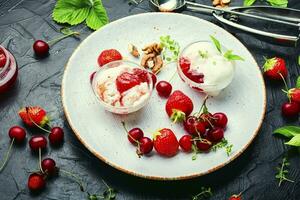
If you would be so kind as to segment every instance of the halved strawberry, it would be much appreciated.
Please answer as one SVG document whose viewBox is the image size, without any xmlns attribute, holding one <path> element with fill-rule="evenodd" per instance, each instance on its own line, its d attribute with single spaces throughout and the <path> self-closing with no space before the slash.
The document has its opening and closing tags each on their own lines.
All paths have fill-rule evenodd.
<svg viewBox="0 0 300 200">
<path fill-rule="evenodd" d="M 120 52 L 115 49 L 109 49 L 102 51 L 99 56 L 98 59 L 98 63 L 100 67 L 108 63 L 113 61 L 122 60 L 122 56 Z"/>
<path fill-rule="evenodd" d="M 46 111 L 42 108 L 38 106 L 34 106 L 30 107 L 26 107 L 21 109 L 18 114 L 24 123 L 29 126 L 35 126 L 35 124 L 42 127 L 49 123 L 49 119 L 47 116 L 47 115 Z"/>
<path fill-rule="evenodd" d="M 154 141 L 154 147 L 158 154 L 163 155 L 161 156 L 171 157 L 177 154 L 179 147 L 179 143 L 173 131 L 167 128 L 162 128 L 164 129 L 159 130 L 155 133 L 154 134 L 153 143 Z"/>
<path fill-rule="evenodd" d="M 288 96 L 290 97 L 291 101 L 293 101 L 299 103 L 300 103 L 300 88 L 293 88 L 289 90 L 288 91 Z"/>
<path fill-rule="evenodd" d="M 140 77 L 135 74 L 130 73 L 128 72 L 124 72 L 117 77 L 116 82 L 117 90 L 121 93 L 122 93 L 130 89 L 135 86 L 140 84 L 142 82 Z"/>
<path fill-rule="evenodd" d="M 288 71 L 286 67 L 286 64 L 284 59 L 276 57 L 269 59 L 267 59 L 263 67 L 264 73 L 265 76 L 272 80 L 282 80 L 282 77 L 285 78 L 287 77 Z"/>
<path fill-rule="evenodd" d="M 165 109 L 167 113 L 170 118 L 174 123 L 185 120 L 186 117 L 190 115 L 190 114 L 193 110 L 193 103 L 191 99 L 186 95 L 182 92 L 178 90 L 175 90 L 168 99 L 166 105 Z"/>
</svg>

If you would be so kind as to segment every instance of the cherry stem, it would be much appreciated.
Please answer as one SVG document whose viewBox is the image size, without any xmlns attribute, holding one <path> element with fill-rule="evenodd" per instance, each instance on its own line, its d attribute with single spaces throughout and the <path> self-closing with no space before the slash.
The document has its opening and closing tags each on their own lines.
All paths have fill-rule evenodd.
<svg viewBox="0 0 300 200">
<path fill-rule="evenodd" d="M 3 162 L 0 168 L 0 173 L 2 171 L 7 163 L 11 150 L 15 140 L 15 138 L 13 138 L 11 142 L 8 150 L 6 154 Z"/>
<path fill-rule="evenodd" d="M 206 107 L 206 102 L 209 96 L 210 95 L 206 95 L 202 104 L 200 108 L 199 112 L 196 113 L 196 115 L 199 115 L 204 107 L 205 105 Z"/>
<path fill-rule="evenodd" d="M 41 156 L 42 158 L 41 154 L 41 150 L 43 149 L 39 148 L 39 164 L 38 164 L 41 172 L 44 173 L 44 172 L 42 168 L 41 161 Z"/>
<path fill-rule="evenodd" d="M 139 141 L 135 139 L 129 134 L 128 129 L 127 129 L 124 121 L 120 122 L 122 123 L 124 129 L 129 137 L 139 145 L 141 143 Z"/>
<path fill-rule="evenodd" d="M 70 177 L 74 180 L 75 180 L 76 183 L 80 186 L 80 190 L 83 192 L 85 191 L 84 188 L 84 187 L 80 178 L 72 173 L 68 171 L 61 169 L 58 171 L 62 172 L 69 177 Z"/>
<path fill-rule="evenodd" d="M 284 83 L 286 92 L 284 92 L 288 94 L 288 89 L 289 90 L 285 79 L 281 73 L 279 71 L 278 73 L 282 79 Z M 288 95 L 288 98 L 291 103 L 291 101 L 290 96 Z"/>
<path fill-rule="evenodd" d="M 72 32 L 68 34 L 55 39 L 50 41 L 48 41 L 49 46 L 51 46 L 64 39 L 70 36 L 76 35 L 76 36 L 81 34 L 78 32 Z"/>
<path fill-rule="evenodd" d="M 26 107 L 26 113 L 30 120 L 35 126 L 44 131 L 48 133 L 50 133 L 52 132 L 40 126 L 35 122 L 34 121 L 31 117 L 28 111 L 29 111 L 30 108 Z M 48 124 L 47 124 L 48 126 L 50 125 Z"/>
</svg>

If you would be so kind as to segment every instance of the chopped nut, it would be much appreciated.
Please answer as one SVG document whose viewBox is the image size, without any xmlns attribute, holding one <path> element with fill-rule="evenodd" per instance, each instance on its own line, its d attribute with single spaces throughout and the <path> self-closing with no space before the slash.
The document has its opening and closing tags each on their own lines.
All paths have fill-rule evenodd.
<svg viewBox="0 0 300 200">
<path fill-rule="evenodd" d="M 221 0 L 213 0 L 212 3 L 213 6 L 216 6 L 220 4 L 221 2 Z"/>
<path fill-rule="evenodd" d="M 163 66 L 163 61 L 161 57 L 162 56 L 157 55 L 159 56 L 156 56 L 154 61 L 155 65 L 152 69 L 152 72 L 155 74 L 157 74 Z"/>
<path fill-rule="evenodd" d="M 140 56 L 140 55 L 136 46 L 132 44 L 129 44 L 128 47 L 128 49 L 131 54 L 132 55 L 137 58 Z"/>
<path fill-rule="evenodd" d="M 232 1 L 230 0 L 221 0 L 221 5 L 224 4 L 228 4 Z"/>
<path fill-rule="evenodd" d="M 161 48 L 160 44 L 154 43 L 152 44 L 151 44 L 142 49 L 143 50 L 145 54 L 156 53 L 156 54 L 160 54 L 162 50 L 162 46 Z"/>
<path fill-rule="evenodd" d="M 153 59 L 156 55 L 153 53 L 149 54 L 144 55 L 141 61 L 141 66 L 146 67 L 144 68 L 148 68 L 147 61 L 148 63 L 149 59 Z"/>
</svg>

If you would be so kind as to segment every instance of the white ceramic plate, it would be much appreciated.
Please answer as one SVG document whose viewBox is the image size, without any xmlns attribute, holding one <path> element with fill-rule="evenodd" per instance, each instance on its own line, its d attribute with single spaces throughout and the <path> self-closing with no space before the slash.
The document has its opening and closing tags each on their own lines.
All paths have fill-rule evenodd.
<svg viewBox="0 0 300 200">
<path fill-rule="evenodd" d="M 164 13 L 145 13 L 124 18 L 111 23 L 92 34 L 80 44 L 71 57 L 65 69 L 62 86 L 62 102 L 67 119 L 78 139 L 98 158 L 112 166 L 124 172 L 145 178 L 162 180 L 185 179 L 203 175 L 216 170 L 222 167 L 240 155 L 249 145 L 257 134 L 264 116 L 266 104 L 265 85 L 259 67 L 249 51 L 234 37 L 223 29 L 211 23 L 198 18 L 180 14 Z M 135 153 L 135 147 L 128 142 L 124 131 L 121 125 L 121 120 L 125 120 L 128 127 L 141 127 L 147 136 L 151 138 L 153 132 L 160 128 L 171 128 L 179 139 L 184 133 L 183 127 L 178 124 L 172 124 L 168 118 L 164 109 L 166 100 L 161 98 L 154 92 L 148 105 L 138 112 L 125 116 L 114 115 L 104 110 L 99 104 L 91 89 L 89 77 L 91 73 L 98 69 L 97 64 L 97 57 L 102 50 L 112 48 L 118 49 L 126 59 L 139 62 L 128 53 L 127 48 L 129 42 L 141 48 L 150 43 L 158 42 L 161 35 L 169 35 L 178 42 L 182 48 L 189 43 L 200 40 L 209 40 L 210 34 L 217 38 L 225 47 L 232 50 L 244 58 L 245 62 L 237 62 L 237 68 L 235 77 L 231 85 L 227 88 L 217 97 L 208 100 L 208 107 L 211 112 L 224 112 L 228 115 L 229 123 L 225 135 L 226 139 L 233 145 L 232 154 L 228 157 L 224 149 L 204 154 L 199 154 L 196 160 L 192 161 L 192 155 L 181 152 L 172 158 L 166 158 L 159 156 L 154 152 L 139 159 Z M 181 90 L 190 96 L 194 103 L 195 111 L 199 109 L 204 97 L 186 86 L 177 75 L 172 81 L 173 88 Z M 169 80 L 176 69 L 176 64 L 170 64 L 158 76 L 158 80 Z"/>
</svg>

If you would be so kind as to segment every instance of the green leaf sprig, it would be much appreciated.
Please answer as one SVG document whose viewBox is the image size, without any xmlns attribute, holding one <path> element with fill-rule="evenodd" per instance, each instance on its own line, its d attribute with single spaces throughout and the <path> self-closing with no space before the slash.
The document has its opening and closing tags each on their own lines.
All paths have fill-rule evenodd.
<svg viewBox="0 0 300 200">
<path fill-rule="evenodd" d="M 271 5 L 277 7 L 287 7 L 288 5 L 288 0 L 265 0 Z M 257 0 L 244 0 L 244 6 L 250 6 L 254 4 Z"/>
<path fill-rule="evenodd" d="M 178 42 L 172 39 L 171 39 L 170 35 L 166 35 L 168 36 L 161 36 L 160 39 L 160 45 L 161 45 L 163 49 L 162 56 L 163 60 L 165 60 L 169 62 L 176 61 L 179 55 L 180 50 L 180 46 Z"/>
<path fill-rule="evenodd" d="M 291 146 L 300 147 L 300 127 L 296 126 L 285 126 L 280 128 L 279 128 L 274 131 L 273 130 L 273 134 L 277 135 L 281 135 L 285 137 L 290 139 L 289 141 L 284 144 Z"/>
<path fill-rule="evenodd" d="M 109 20 L 105 9 L 103 5 L 101 0 L 58 0 L 56 4 L 52 14 L 53 20 L 59 23 L 67 23 L 71 25 L 76 25 L 81 23 L 85 21 L 88 27 L 94 30 L 96 30 L 100 28 L 109 22 Z"/>
<path fill-rule="evenodd" d="M 234 52 L 231 50 L 226 51 L 223 55 L 227 60 L 232 61 L 239 60 L 243 61 L 245 60 L 241 57 L 232 53 Z M 220 53 L 222 54 L 221 44 L 218 39 L 217 39 L 211 35 L 210 36 L 210 37 L 215 46 Z"/>
<path fill-rule="evenodd" d="M 276 168 L 278 172 L 277 173 L 275 176 L 275 178 L 279 180 L 279 182 L 278 186 L 280 187 L 283 181 L 293 182 L 295 181 L 291 180 L 288 178 L 287 177 L 288 172 L 289 172 L 287 168 L 290 164 L 288 161 L 286 157 L 284 157 L 282 161 L 281 166 Z"/>
<path fill-rule="evenodd" d="M 233 145 L 228 143 L 229 142 L 225 139 L 222 139 L 220 142 L 212 146 L 212 151 L 214 151 L 214 152 L 218 150 L 219 149 L 220 149 L 224 148 L 226 152 L 227 156 L 231 156 L 229 155 L 231 154 Z"/>
<path fill-rule="evenodd" d="M 111 188 L 104 180 L 102 180 L 107 189 L 104 191 L 102 195 L 94 194 L 87 193 L 88 195 L 88 200 L 101 200 L 99 199 L 108 200 L 113 200 L 115 199 L 117 194 L 115 193 L 117 193 L 115 189 Z"/>
<path fill-rule="evenodd" d="M 210 187 L 201 187 L 201 188 L 200 192 L 192 197 L 192 200 L 201 200 L 206 199 L 212 196 L 213 195 L 212 190 Z"/>
</svg>

